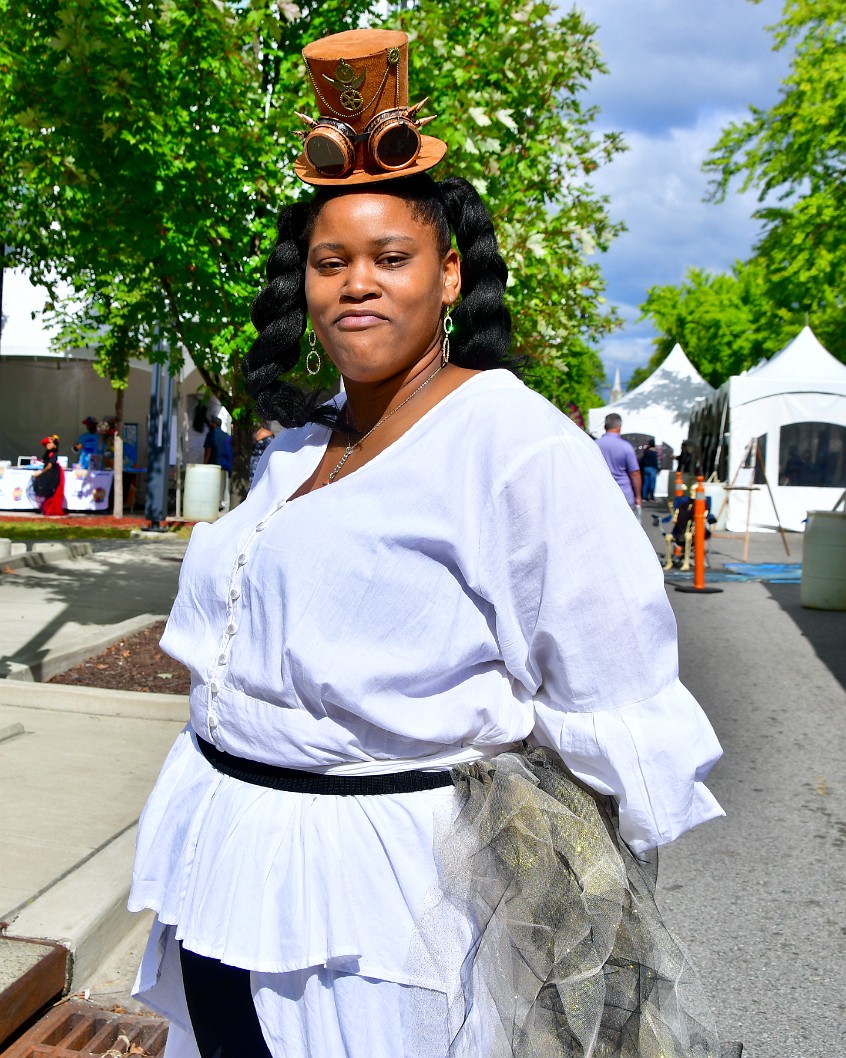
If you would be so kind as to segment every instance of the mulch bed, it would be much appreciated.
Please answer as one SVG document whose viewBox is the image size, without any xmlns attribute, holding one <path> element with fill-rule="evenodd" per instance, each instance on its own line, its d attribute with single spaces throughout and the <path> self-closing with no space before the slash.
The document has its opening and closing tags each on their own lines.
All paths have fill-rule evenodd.
<svg viewBox="0 0 846 1058">
<path fill-rule="evenodd" d="M 139 632 L 114 644 L 101 653 L 46 681 L 54 684 L 77 685 L 107 689 L 138 692 L 152 692 L 185 695 L 189 694 L 190 680 L 188 670 L 160 650 L 158 645 L 166 622 L 160 621 Z"/>
</svg>

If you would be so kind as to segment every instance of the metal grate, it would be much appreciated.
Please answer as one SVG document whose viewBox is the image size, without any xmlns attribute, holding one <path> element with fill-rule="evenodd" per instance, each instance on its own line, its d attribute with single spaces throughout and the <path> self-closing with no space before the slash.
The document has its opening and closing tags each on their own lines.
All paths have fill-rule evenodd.
<svg viewBox="0 0 846 1058">
<path fill-rule="evenodd" d="M 107 1011 L 79 1001 L 70 1001 L 57 1006 L 6 1050 L 0 1052 L 0 1058 L 113 1058 L 125 1055 L 135 1058 L 163 1058 L 168 1028 L 167 1022 L 160 1018 Z"/>
</svg>

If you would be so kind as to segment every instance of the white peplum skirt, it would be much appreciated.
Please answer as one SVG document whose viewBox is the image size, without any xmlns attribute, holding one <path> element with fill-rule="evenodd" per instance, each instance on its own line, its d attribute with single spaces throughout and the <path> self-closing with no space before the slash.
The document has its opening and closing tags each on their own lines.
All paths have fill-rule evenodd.
<svg viewBox="0 0 846 1058">
<path fill-rule="evenodd" d="M 409 985 L 424 989 L 430 998 L 432 1058 L 447 1053 L 447 1002 L 444 982 L 408 960 L 415 924 L 438 881 L 433 851 L 436 826 L 449 826 L 455 798 L 454 787 L 395 795 L 363 796 L 302 795 L 251 785 L 217 772 L 199 752 L 193 732 L 188 727 L 178 736 L 141 818 L 129 905 L 131 911 L 153 908 L 157 917 L 134 988 L 137 997 L 172 1021 L 167 1058 L 197 1058 L 185 1005 L 176 940 L 194 952 L 249 970 L 263 1030 L 273 1054 L 290 1058 L 395 1058 L 404 993 Z M 455 933 L 463 928 L 457 919 L 451 927 L 457 951 L 466 947 Z"/>
</svg>

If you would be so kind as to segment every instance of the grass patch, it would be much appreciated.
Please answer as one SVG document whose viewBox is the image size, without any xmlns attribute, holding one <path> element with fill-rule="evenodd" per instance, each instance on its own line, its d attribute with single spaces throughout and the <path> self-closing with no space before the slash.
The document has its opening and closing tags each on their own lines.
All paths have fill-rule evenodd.
<svg viewBox="0 0 846 1058">
<path fill-rule="evenodd" d="M 44 523 L 15 521 L 0 521 L 0 538 L 5 538 L 15 542 L 87 540 L 98 539 L 116 539 L 129 540 L 131 529 L 127 528 L 90 526 L 64 526 L 48 522 Z"/>
</svg>

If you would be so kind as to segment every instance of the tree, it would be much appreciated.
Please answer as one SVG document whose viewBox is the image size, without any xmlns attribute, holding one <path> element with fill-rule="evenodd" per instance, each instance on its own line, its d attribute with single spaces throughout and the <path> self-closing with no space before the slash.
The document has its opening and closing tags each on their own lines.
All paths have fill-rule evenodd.
<svg viewBox="0 0 846 1058">
<path fill-rule="evenodd" d="M 0 0 L 0 71 L 8 96 L 0 126 L 5 239 L 13 248 L 13 260 L 50 288 L 60 281 L 72 284 L 74 295 L 58 312 L 60 341 L 89 339 L 97 348 L 97 369 L 120 389 L 131 354 L 178 365 L 187 349 L 209 390 L 236 415 L 236 460 L 245 473 L 249 439 L 249 405 L 236 364 L 254 336 L 248 308 L 259 287 L 276 208 L 295 192 L 295 180 L 284 162 L 296 153 L 292 110 L 308 96 L 295 60 L 307 24 L 316 32 L 354 25 L 368 3 L 327 0 L 314 12 L 268 2 L 225 6 L 209 0 Z M 273 104 L 276 92 L 284 93 L 284 111 Z"/>
<path fill-rule="evenodd" d="M 617 315 L 605 306 L 599 256 L 623 226 L 610 222 L 606 200 L 591 187 L 590 174 L 624 148 L 619 133 L 595 134 L 596 108 L 584 106 L 581 97 L 591 79 L 605 71 L 594 36 L 596 28 L 575 9 L 563 14 L 548 4 L 521 0 L 473 0 L 460 4 L 423 0 L 411 10 L 400 14 L 399 25 L 412 39 L 413 54 L 427 56 L 426 63 L 418 62 L 411 85 L 417 96 L 430 95 L 439 118 L 432 130 L 448 143 L 449 151 L 440 171 L 462 175 L 471 181 L 487 201 L 511 273 L 509 289 L 517 350 L 531 360 L 530 383 L 564 409 L 571 402 L 585 408 L 595 401 L 604 372 L 594 343 L 619 325 Z"/>
<path fill-rule="evenodd" d="M 299 51 L 311 39 L 377 18 L 375 0 L 316 0 L 308 6 L 260 0 L 0 0 L 0 82 L 6 102 L 0 116 L 0 235 L 12 248 L 12 260 L 49 288 L 70 282 L 74 297 L 55 309 L 60 341 L 96 345 L 98 370 L 120 390 L 131 355 L 177 363 L 186 349 L 208 388 L 236 416 L 236 469 L 246 470 L 251 408 L 236 365 L 255 337 L 248 315 L 273 238 L 273 218 L 283 203 L 308 192 L 293 177 L 290 163 L 299 151 L 295 110 L 315 110 Z M 510 297 L 519 348 L 539 365 L 538 384 L 560 401 L 587 401 L 603 372 L 592 343 L 616 325 L 616 317 L 601 306 L 602 279 L 594 253 L 605 248 L 617 229 L 608 219 L 606 204 L 589 186 L 590 173 L 622 147 L 618 135 L 592 136 L 593 112 L 578 99 L 591 76 L 602 70 L 590 26 L 575 12 L 556 18 L 548 5 L 528 0 L 480 0 L 459 6 L 444 0 L 427 0 L 394 16 L 415 42 L 411 53 L 419 95 L 430 94 L 441 118 L 432 129 L 452 147 L 448 169 L 468 176 L 488 196 L 512 271 Z"/>
<path fill-rule="evenodd" d="M 846 322 L 843 298 L 846 281 L 846 86 L 843 57 L 846 46 L 846 2 L 842 0 L 786 0 L 781 19 L 774 28 L 775 49 L 796 45 L 790 72 L 783 84 L 779 101 L 768 110 L 751 107 L 749 118 L 726 128 L 704 167 L 712 175 L 711 198 L 720 202 L 736 180 L 742 190 L 755 187 L 761 207 L 755 215 L 763 221 L 763 234 L 755 249 L 755 258 L 765 268 L 769 301 L 775 306 L 808 315 L 810 324 L 835 355 L 846 361 Z"/>
<path fill-rule="evenodd" d="M 682 284 L 651 287 L 641 308 L 641 319 L 650 318 L 660 335 L 654 341 L 656 350 L 646 367 L 637 369 L 629 380 L 630 390 L 648 377 L 667 357 L 677 342 L 681 345 L 689 359 L 708 383 L 716 387 L 729 378 L 777 352 L 798 332 L 804 322 L 801 312 L 774 306 L 770 299 L 766 269 L 760 261 L 754 259 L 750 262 L 736 262 L 731 273 L 712 273 L 696 268 L 689 269 Z"/>
</svg>

